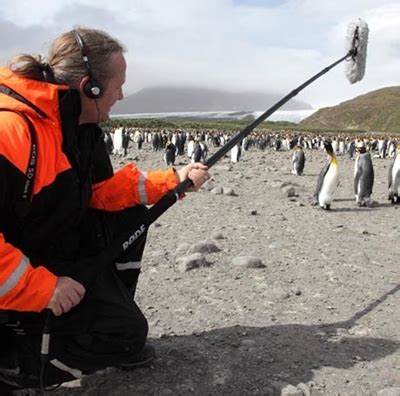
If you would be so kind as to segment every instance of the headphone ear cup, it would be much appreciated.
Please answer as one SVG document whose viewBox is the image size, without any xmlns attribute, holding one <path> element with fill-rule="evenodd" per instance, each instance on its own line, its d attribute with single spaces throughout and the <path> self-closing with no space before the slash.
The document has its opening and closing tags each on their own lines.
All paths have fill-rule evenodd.
<svg viewBox="0 0 400 396">
<path fill-rule="evenodd" d="M 101 86 L 100 82 L 95 79 L 92 79 L 87 82 L 84 87 L 84 91 L 87 97 L 91 98 L 92 99 L 97 99 L 101 97 L 103 93 L 102 84 Z"/>
</svg>

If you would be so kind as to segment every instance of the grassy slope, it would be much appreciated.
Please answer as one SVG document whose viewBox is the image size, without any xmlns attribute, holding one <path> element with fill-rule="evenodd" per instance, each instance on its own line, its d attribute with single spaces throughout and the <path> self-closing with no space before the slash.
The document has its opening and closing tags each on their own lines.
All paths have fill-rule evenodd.
<svg viewBox="0 0 400 396">
<path fill-rule="evenodd" d="M 371 92 L 342 103 L 337 106 L 321 109 L 300 123 L 302 127 L 324 128 L 355 129 L 368 131 L 389 132 L 400 132 L 400 87 L 388 87 Z"/>
</svg>

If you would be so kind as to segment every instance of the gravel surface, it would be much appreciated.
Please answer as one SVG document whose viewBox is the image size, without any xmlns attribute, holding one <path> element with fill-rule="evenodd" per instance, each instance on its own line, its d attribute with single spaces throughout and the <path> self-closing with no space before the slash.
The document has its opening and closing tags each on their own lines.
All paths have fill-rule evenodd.
<svg viewBox="0 0 400 396">
<path fill-rule="evenodd" d="M 52 395 L 289 395 L 400 395 L 400 311 L 399 306 L 400 206 L 391 205 L 387 198 L 387 173 L 390 159 L 374 159 L 375 179 L 371 207 L 361 208 L 356 205 L 353 190 L 354 161 L 345 156 L 339 157 L 340 182 L 330 212 L 311 205 L 312 195 L 326 155 L 321 151 L 307 151 L 304 176 L 291 175 L 291 152 L 268 151 L 246 151 L 239 163 L 231 165 L 227 156 L 209 170 L 213 177 L 198 193 L 192 193 L 169 209 L 150 229 L 136 300 L 148 319 L 150 327 L 149 340 L 155 346 L 158 357 L 150 368 L 127 372 L 111 369 L 83 378 L 79 388 L 59 388 Z M 126 159 L 112 158 L 116 169 L 131 158 L 144 170 L 164 166 L 161 153 L 154 153 L 147 147 L 140 151 L 133 150 Z M 187 158 L 179 157 L 177 163 L 185 164 Z"/>
</svg>

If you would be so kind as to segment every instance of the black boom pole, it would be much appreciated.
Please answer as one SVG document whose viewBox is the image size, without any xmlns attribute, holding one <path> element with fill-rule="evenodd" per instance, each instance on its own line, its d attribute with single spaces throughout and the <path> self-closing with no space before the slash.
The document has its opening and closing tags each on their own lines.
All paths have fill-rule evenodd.
<svg viewBox="0 0 400 396">
<path fill-rule="evenodd" d="M 267 110 L 251 123 L 243 129 L 231 139 L 204 163 L 209 169 L 234 147 L 239 142 L 276 111 L 305 88 L 313 82 L 343 61 L 356 54 L 356 49 L 352 49 L 344 56 L 321 71 L 299 86 Z M 188 179 L 182 182 L 176 187 L 168 193 L 150 208 L 150 224 L 163 214 L 168 208 L 174 204 L 179 196 L 192 186 L 192 182 Z"/>
<path fill-rule="evenodd" d="M 190 179 L 186 179 L 179 184 L 173 189 L 168 192 L 148 210 L 146 221 L 136 228 L 116 239 L 95 261 L 93 257 L 84 260 L 87 265 L 82 267 L 86 268 L 75 279 L 82 282 L 86 286 L 91 283 L 93 276 L 90 263 L 94 261 L 98 264 L 102 263 L 105 265 L 110 262 L 114 262 L 127 248 L 134 245 L 139 242 L 147 231 L 151 224 L 155 222 L 160 216 L 176 203 L 179 197 L 189 189 L 193 184 Z M 209 169 L 234 147 L 238 143 L 271 115 L 306 87 L 340 63 L 345 60 L 356 55 L 357 51 L 354 47 L 344 56 L 319 72 L 291 92 L 267 110 L 250 124 L 243 129 L 216 152 L 204 163 Z"/>
</svg>

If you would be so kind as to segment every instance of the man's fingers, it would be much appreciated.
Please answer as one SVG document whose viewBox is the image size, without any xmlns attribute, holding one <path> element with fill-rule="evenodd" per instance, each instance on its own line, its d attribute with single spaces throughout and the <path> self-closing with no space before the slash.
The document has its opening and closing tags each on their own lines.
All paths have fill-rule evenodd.
<svg viewBox="0 0 400 396">
<path fill-rule="evenodd" d="M 55 303 L 50 306 L 47 307 L 50 308 L 55 316 L 61 316 L 63 313 L 63 309 L 60 303 Z"/>
<path fill-rule="evenodd" d="M 76 283 L 75 288 L 74 288 L 76 292 L 80 299 L 79 302 L 84 296 L 86 291 L 84 287 L 84 286 L 77 282 Z"/>
<path fill-rule="evenodd" d="M 63 299 L 62 303 L 61 301 L 62 313 L 64 313 L 68 312 L 72 309 L 73 305 L 70 299 L 68 298 L 64 299 Z"/>
<path fill-rule="evenodd" d="M 74 302 L 75 300 L 77 305 L 84 297 L 86 292 L 86 291 L 84 287 L 79 283 L 78 282 L 76 286 L 72 291 L 72 292 L 74 295 Z"/>
<path fill-rule="evenodd" d="M 55 316 L 59 316 L 62 315 L 63 312 L 61 308 L 62 307 L 56 306 L 52 308 L 52 311 Z"/>
<path fill-rule="evenodd" d="M 82 297 L 76 292 L 71 292 L 67 297 L 70 301 L 73 306 L 76 306 L 82 299 Z"/>
<path fill-rule="evenodd" d="M 208 168 L 207 166 L 200 162 L 196 163 L 194 163 L 193 166 L 194 170 L 195 169 L 207 170 Z"/>
</svg>

